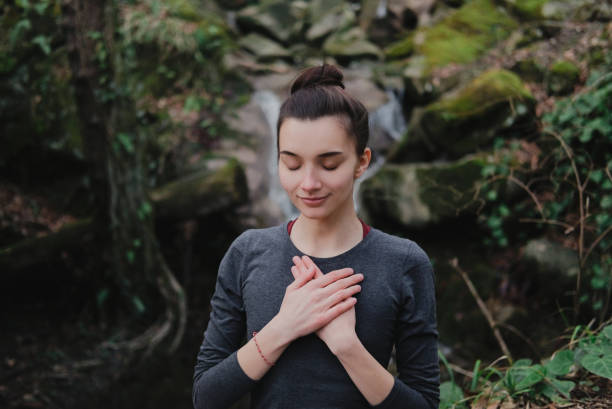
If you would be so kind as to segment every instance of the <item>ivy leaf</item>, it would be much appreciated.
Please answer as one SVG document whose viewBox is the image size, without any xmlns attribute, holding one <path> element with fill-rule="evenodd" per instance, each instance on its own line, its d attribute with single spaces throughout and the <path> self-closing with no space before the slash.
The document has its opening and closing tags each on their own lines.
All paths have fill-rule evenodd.
<svg viewBox="0 0 612 409">
<path fill-rule="evenodd" d="M 587 370 L 592 373 L 612 380 L 612 346 L 606 345 L 585 345 L 583 348 L 585 353 L 580 360 L 580 364 Z"/>
<path fill-rule="evenodd" d="M 440 384 L 440 400 L 439 409 L 447 409 L 455 406 L 457 402 L 461 401 L 464 397 L 462 390 L 453 382 L 448 381 Z"/>
<path fill-rule="evenodd" d="M 545 376 L 545 369 L 540 365 L 533 365 L 533 366 L 525 368 L 522 379 L 516 384 L 516 390 L 519 391 L 527 389 L 543 380 Z"/>
<path fill-rule="evenodd" d="M 609 341 L 612 341 L 612 324 L 607 326 L 602 330 L 601 334 L 602 333 Z"/>
<path fill-rule="evenodd" d="M 568 374 L 572 365 L 574 362 L 574 352 L 570 350 L 565 349 L 556 353 L 552 359 L 545 365 L 547 373 L 556 376 L 564 376 Z"/>
<path fill-rule="evenodd" d="M 39 46 L 45 54 L 45 55 L 49 55 L 51 53 L 51 49 L 50 42 L 48 37 L 43 35 L 39 35 L 32 39 L 32 43 L 35 44 L 39 45 Z"/>
</svg>

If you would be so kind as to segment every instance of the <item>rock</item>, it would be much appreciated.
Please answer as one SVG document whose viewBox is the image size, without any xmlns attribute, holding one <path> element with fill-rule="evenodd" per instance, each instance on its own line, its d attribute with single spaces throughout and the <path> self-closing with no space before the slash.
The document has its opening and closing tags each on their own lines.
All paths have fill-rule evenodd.
<svg viewBox="0 0 612 409">
<path fill-rule="evenodd" d="M 485 164 L 485 158 L 471 155 L 454 162 L 440 163 L 385 164 L 375 175 L 363 182 L 360 189 L 361 203 L 369 219 L 383 224 L 396 223 L 408 228 L 422 228 L 428 225 L 457 217 L 464 206 L 469 208 L 473 200 L 475 182 L 481 179 L 481 171 Z"/>
<path fill-rule="evenodd" d="M 258 61 L 268 61 L 280 58 L 283 59 L 291 59 L 291 54 L 284 47 L 272 40 L 256 33 L 251 33 L 239 39 L 238 44 L 249 51 L 256 56 Z"/>
<path fill-rule="evenodd" d="M 533 59 L 526 59 L 518 61 L 511 67 L 511 71 L 515 72 L 522 80 L 530 82 L 541 82 L 544 77 L 544 68 L 540 65 Z"/>
<path fill-rule="evenodd" d="M 523 256 L 523 261 L 535 263 L 536 271 L 542 274 L 556 275 L 560 274 L 566 277 L 575 277 L 579 271 L 579 264 L 577 252 L 564 246 L 556 242 L 544 238 L 530 240 L 525 246 Z"/>
<path fill-rule="evenodd" d="M 312 23 L 312 24 L 306 33 L 306 39 L 310 42 L 316 42 L 324 38 L 335 31 L 355 24 L 356 18 L 355 14 L 351 9 L 344 7 L 336 7 Z"/>
<path fill-rule="evenodd" d="M 519 17 L 523 19 L 531 20 L 535 20 L 542 19 L 542 7 L 550 0 L 504 0 L 503 2 L 506 7 Z"/>
<path fill-rule="evenodd" d="M 572 93 L 576 84 L 579 82 L 580 74 L 579 68 L 572 62 L 565 60 L 559 60 L 551 66 L 547 76 L 547 88 L 550 95 L 566 95 Z"/>
<path fill-rule="evenodd" d="M 421 119 L 418 124 L 426 138 L 427 142 L 451 157 L 459 157 L 489 145 L 495 136 L 511 131 L 514 125 L 520 126 L 522 133 L 528 132 L 533 124 L 535 100 L 516 74 L 506 70 L 493 69 L 482 74 L 462 89 L 455 93 L 427 106 Z"/>
<path fill-rule="evenodd" d="M 518 26 L 516 21 L 509 16 L 505 10 L 498 8 L 493 0 L 472 0 L 453 12 L 433 26 L 420 28 L 407 36 L 413 36 L 413 43 L 415 52 L 425 56 L 428 71 L 436 67 L 444 66 L 450 63 L 466 63 L 474 60 L 496 43 L 505 38 Z"/>
<path fill-rule="evenodd" d="M 325 53 L 333 56 L 341 60 L 345 60 L 366 58 L 381 59 L 382 53 L 378 47 L 367 40 L 364 31 L 358 27 L 355 27 L 344 31 L 336 32 L 327 38 L 323 45 L 323 49 Z"/>
<path fill-rule="evenodd" d="M 236 16 L 236 21 L 239 27 L 246 32 L 256 31 L 274 39 L 284 44 L 288 44 L 291 38 L 296 37 L 301 30 L 305 21 L 306 9 L 303 2 L 296 2 L 290 3 L 279 0 L 271 0 L 247 7 L 238 12 Z"/>
</svg>

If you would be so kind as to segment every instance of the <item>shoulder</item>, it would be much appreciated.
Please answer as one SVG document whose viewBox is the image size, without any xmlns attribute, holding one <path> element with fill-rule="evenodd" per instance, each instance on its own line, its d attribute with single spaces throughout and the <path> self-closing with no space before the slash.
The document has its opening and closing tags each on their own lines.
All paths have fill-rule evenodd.
<svg viewBox="0 0 612 409">
<path fill-rule="evenodd" d="M 427 267 L 431 265 L 429 257 L 425 250 L 414 241 L 410 239 L 396 236 L 374 228 L 373 230 L 376 234 L 375 247 L 380 259 L 389 260 L 395 260 L 395 262 L 401 262 L 404 271 L 408 271 L 421 267 Z"/>
<path fill-rule="evenodd" d="M 229 250 L 233 251 L 237 251 L 242 254 L 250 254 L 259 250 L 273 248 L 280 245 L 283 240 L 283 229 L 286 228 L 286 223 L 266 228 L 258 228 L 248 229 L 241 233 L 232 243 Z"/>
</svg>

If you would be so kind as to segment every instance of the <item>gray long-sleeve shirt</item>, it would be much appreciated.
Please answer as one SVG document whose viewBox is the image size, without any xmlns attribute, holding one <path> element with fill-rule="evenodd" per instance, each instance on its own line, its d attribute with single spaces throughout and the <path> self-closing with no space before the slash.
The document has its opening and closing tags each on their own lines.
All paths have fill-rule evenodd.
<svg viewBox="0 0 612 409">
<path fill-rule="evenodd" d="M 314 333 L 293 341 L 261 380 L 255 382 L 245 374 L 237 360 L 237 352 L 246 336 L 249 341 L 254 331 L 259 331 L 278 313 L 287 287 L 295 280 L 290 270 L 293 256 L 304 254 L 293 245 L 285 223 L 271 228 L 246 230 L 231 245 L 220 264 L 215 291 L 211 301 L 210 317 L 198 355 L 194 373 L 193 400 L 196 409 L 229 407 L 247 393 L 251 392 L 251 408 L 258 409 L 350 409 L 371 407 L 351 380 L 341 363 Z M 439 399 L 439 371 L 433 270 L 428 256 L 414 241 L 392 236 L 373 227 L 363 240 L 351 249 L 337 256 L 326 258 L 310 257 L 324 273 L 349 266 L 364 276 L 355 306 L 357 335 L 365 347 L 383 367 L 387 367 L 395 344 L 398 375 L 389 396 L 375 408 L 437 408 Z"/>
</svg>

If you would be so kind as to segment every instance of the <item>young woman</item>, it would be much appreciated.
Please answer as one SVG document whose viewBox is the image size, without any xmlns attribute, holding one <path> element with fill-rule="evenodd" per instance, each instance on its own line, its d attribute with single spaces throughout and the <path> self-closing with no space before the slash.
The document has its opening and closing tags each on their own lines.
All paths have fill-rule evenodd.
<svg viewBox="0 0 612 409">
<path fill-rule="evenodd" d="M 210 318 L 198 356 L 194 374 L 193 401 L 196 408 L 228 408 L 247 393 L 251 392 L 251 407 L 264 409 L 319 408 L 437 408 L 439 397 L 439 374 L 433 273 L 430 261 L 425 252 L 413 241 L 387 234 L 364 223 L 356 214 L 353 199 L 353 184 L 368 167 L 372 155 L 368 146 L 368 114 L 364 106 L 345 92 L 341 72 L 332 65 L 307 69 L 294 81 L 290 96 L 282 105 L 277 126 L 278 169 L 281 184 L 300 213 L 298 219 L 273 227 L 246 231 L 231 244 L 220 265 Z M 399 378 L 385 370 L 394 345 Z M 241 346 L 245 334 L 248 342 Z"/>
</svg>

